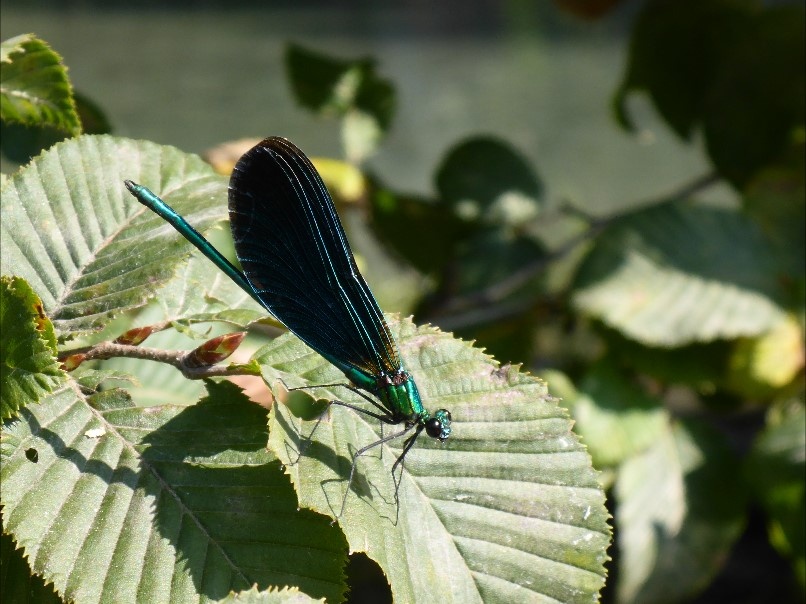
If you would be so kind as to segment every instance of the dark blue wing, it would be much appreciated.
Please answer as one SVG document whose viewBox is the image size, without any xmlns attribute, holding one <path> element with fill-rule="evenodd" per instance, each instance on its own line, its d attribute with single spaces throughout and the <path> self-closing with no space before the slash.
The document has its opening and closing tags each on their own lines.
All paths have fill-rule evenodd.
<svg viewBox="0 0 806 604">
<path fill-rule="evenodd" d="M 303 341 L 332 362 L 358 369 L 369 376 L 391 375 L 401 368 L 396 347 L 379 307 L 357 267 L 331 198 L 314 166 L 298 148 L 285 139 L 272 137 L 264 140 L 241 157 L 232 174 L 229 187 L 229 211 L 236 252 L 248 280 L 265 307 Z"/>
</svg>

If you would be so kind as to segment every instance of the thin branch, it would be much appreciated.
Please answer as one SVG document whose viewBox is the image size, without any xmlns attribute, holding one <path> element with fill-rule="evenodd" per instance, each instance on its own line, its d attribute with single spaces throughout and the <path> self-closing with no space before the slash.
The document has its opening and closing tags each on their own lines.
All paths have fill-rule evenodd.
<svg viewBox="0 0 806 604">
<path fill-rule="evenodd" d="M 525 265 L 499 281 L 479 291 L 453 299 L 444 307 L 438 310 L 441 325 L 448 315 L 501 301 L 530 281 L 545 272 L 552 263 L 563 258 L 578 245 L 596 237 L 610 224 L 628 212 L 617 213 L 604 218 L 595 218 L 576 210 L 578 215 L 587 221 L 590 225 L 588 229 L 565 242 L 562 246 L 545 257 Z M 713 172 L 699 177 L 657 200 L 653 203 L 658 204 L 685 199 L 715 184 L 721 180 L 717 173 Z M 562 210 L 567 213 L 572 209 L 570 205 Z"/>
<path fill-rule="evenodd" d="M 713 172 L 702 175 L 691 182 L 682 186 L 677 190 L 664 198 L 668 200 L 678 200 L 687 198 L 721 181 L 722 179 L 717 172 Z"/>
<path fill-rule="evenodd" d="M 450 304 L 445 312 L 455 312 L 469 307 L 485 305 L 501 301 L 530 281 L 544 272 L 551 264 L 565 256 L 578 245 L 589 239 L 598 235 L 605 226 L 603 222 L 594 223 L 587 231 L 571 238 L 558 249 L 544 257 L 523 266 L 498 282 L 484 289 L 456 299 Z"/>
<path fill-rule="evenodd" d="M 118 357 L 142 359 L 164 363 L 174 366 L 188 379 L 203 379 L 211 377 L 218 377 L 238 375 L 253 375 L 254 372 L 238 366 L 204 365 L 200 367 L 191 366 L 195 362 L 194 351 L 175 351 L 122 344 L 111 342 L 103 342 L 98 344 L 66 352 L 60 355 L 63 360 L 74 355 L 83 355 L 81 362 L 92 360 L 100 360 Z"/>
<path fill-rule="evenodd" d="M 471 326 L 499 321 L 505 321 L 513 317 L 519 316 L 537 306 L 534 300 L 505 301 L 492 305 L 474 306 L 445 315 L 441 315 L 434 319 L 442 330 L 453 331 Z"/>
</svg>

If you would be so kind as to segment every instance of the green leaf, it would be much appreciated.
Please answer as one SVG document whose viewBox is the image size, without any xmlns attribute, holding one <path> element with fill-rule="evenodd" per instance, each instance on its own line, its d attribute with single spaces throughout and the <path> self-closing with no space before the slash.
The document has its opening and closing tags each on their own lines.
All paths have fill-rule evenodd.
<svg viewBox="0 0 806 604">
<path fill-rule="evenodd" d="M 13 176 L 2 189 L 4 217 L 0 229 L 0 266 L 4 274 L 16 274 L 26 279 L 41 299 L 61 339 L 103 328 L 115 314 L 143 305 L 161 284 L 167 281 L 192 248 L 172 227 L 141 205 L 127 192 L 123 184 L 125 177 L 140 182 L 159 194 L 201 232 L 226 216 L 226 183 L 197 156 L 185 154 L 174 148 L 106 136 L 85 136 L 55 145 Z"/>
<path fill-rule="evenodd" d="M 82 130 L 66 69 L 60 57 L 43 41 L 30 34 L 25 34 L 7 40 L 0 45 L 0 118 L 5 122 L 14 122 L 36 126 L 52 126 L 72 135 L 78 135 Z"/>
<path fill-rule="evenodd" d="M 723 382 L 727 371 L 734 342 L 723 340 L 692 344 L 674 348 L 661 348 L 644 345 L 624 337 L 620 332 L 597 324 L 597 331 L 606 342 L 609 359 L 618 359 L 620 364 L 668 384 L 688 385 L 703 393 L 713 393 L 717 385 Z"/>
<path fill-rule="evenodd" d="M 480 351 L 435 329 L 388 318 L 406 366 L 416 378 L 427 409 L 449 408 L 453 417 L 453 434 L 443 445 L 423 435 L 406 456 L 397 501 L 390 468 L 401 451 L 400 438 L 361 456 L 343 514 L 338 520 L 347 536 L 351 552 L 365 551 L 386 573 L 396 602 L 503 602 L 540 601 L 593 602 L 604 582 L 604 567 L 609 537 L 604 499 L 589 457 L 572 432 L 569 415 L 547 396 L 544 383 L 509 366 L 501 367 Z M 331 406 L 321 422 L 299 420 L 282 404 L 272 407 L 269 446 L 287 466 L 302 506 L 334 517 L 339 514 L 354 451 L 379 439 L 380 423 L 344 407 Z M 278 338 L 257 354 L 268 384 L 282 379 L 289 387 L 343 382 L 340 372 L 291 335 Z M 363 400 L 346 388 L 316 388 L 316 397 L 362 405 Z"/>
<path fill-rule="evenodd" d="M 368 112 L 355 109 L 344 114 L 341 132 L 342 143 L 346 157 L 352 162 L 359 163 L 373 154 L 383 139 L 385 133 L 376 117 Z"/>
<path fill-rule="evenodd" d="M 70 376 L 82 387 L 90 391 L 99 390 L 101 386 L 110 387 L 110 382 L 127 382 L 135 385 L 138 383 L 135 377 L 127 373 L 110 369 L 94 369 L 88 368 L 83 364 L 75 370 L 70 372 Z"/>
<path fill-rule="evenodd" d="M 287 44 L 285 52 L 285 63 L 292 90 L 298 103 L 304 107 L 318 113 L 325 113 L 329 112 L 341 114 L 354 104 L 360 79 L 360 72 L 361 61 L 356 62 L 337 59 L 325 54 L 314 51 L 295 44 Z"/>
<path fill-rule="evenodd" d="M 806 222 L 806 178 L 803 168 L 805 161 L 803 145 L 793 154 L 785 164 L 759 171 L 744 189 L 743 207 L 747 212 L 761 227 L 776 249 L 781 265 L 789 272 L 791 283 L 804 284 L 806 272 L 806 230 L 802 227 Z M 800 297 L 800 306 L 806 305 L 801 284 Z"/>
<path fill-rule="evenodd" d="M 43 311 L 41 301 L 22 278 L 2 276 L 0 280 L 0 356 L 2 360 L 0 367 L 0 388 L 3 394 L 0 404 L 0 418 L 5 419 L 12 417 L 23 407 L 40 401 L 63 382 L 64 375 L 56 358 L 56 340 L 52 323 Z"/>
<path fill-rule="evenodd" d="M 632 28 L 627 72 L 614 98 L 614 105 L 618 121 L 625 128 L 633 130 L 626 106 L 626 99 L 629 93 L 636 90 L 646 90 L 660 113 L 679 136 L 689 139 L 695 126 L 701 120 L 706 94 L 722 64 L 722 55 L 746 27 L 754 5 L 748 0 L 677 0 L 673 2 L 654 1 L 645 3 Z"/>
<path fill-rule="evenodd" d="M 668 419 L 661 402 L 649 396 L 606 360 L 592 366 L 579 384 L 579 391 L 558 392 L 569 405 L 576 423 L 576 428 L 592 457 L 596 468 L 600 469 L 616 465 L 645 451 L 666 431 Z"/>
<path fill-rule="evenodd" d="M 419 271 L 425 273 L 436 273 L 455 256 L 455 247 L 460 240 L 470 229 L 454 214 L 450 206 L 442 201 L 420 196 L 392 191 L 376 180 L 371 182 L 368 197 L 372 214 L 371 226 L 383 242 Z"/>
<path fill-rule="evenodd" d="M 0 149 L 5 157 L 11 161 L 21 165 L 28 163 L 32 158 L 40 154 L 43 150 L 47 149 L 69 137 L 62 131 L 49 126 L 42 127 L 32 126 L 16 123 L 0 122 Z"/>
<path fill-rule="evenodd" d="M 494 137 L 474 137 L 462 141 L 449 151 L 436 173 L 436 185 L 442 199 L 451 205 L 455 214 L 467 223 L 484 226 L 517 228 L 533 220 L 540 212 L 543 186 L 526 159 L 507 143 Z"/>
<path fill-rule="evenodd" d="M 548 253 L 540 242 L 529 236 L 516 234 L 503 229 L 481 231 L 459 245 L 457 262 L 459 268 L 455 293 L 462 295 L 468 295 L 485 290 L 494 284 L 499 284 L 526 266 L 543 261 L 547 261 Z M 522 292 L 527 284 L 532 294 L 539 285 L 539 279 L 532 279 L 519 288 L 514 288 L 509 297 Z"/>
<path fill-rule="evenodd" d="M 802 6 L 763 6 L 747 0 L 679 0 L 675 2 L 659 1 L 646 3 L 633 28 L 628 71 L 614 99 L 617 118 L 624 127 L 632 128 L 626 108 L 626 97 L 632 90 L 646 90 L 661 115 L 681 137 L 690 139 L 696 127 L 701 126 L 709 156 L 720 173 L 737 187 L 743 187 L 759 169 L 775 164 L 795 145 L 802 144 L 804 124 L 804 35 Z"/>
<path fill-rule="evenodd" d="M 342 126 L 342 138 L 347 156 L 351 161 L 360 162 L 373 152 L 390 127 L 395 107 L 395 92 L 391 83 L 377 74 L 374 60 L 367 58 L 352 60 L 337 59 L 290 43 L 286 48 L 285 63 L 292 89 L 297 101 L 303 106 L 318 114 L 334 114 L 343 119 Z"/>
<path fill-rule="evenodd" d="M 346 561 L 344 536 L 322 516 L 298 509 L 294 492 L 278 461 L 266 451 L 266 410 L 248 402 L 237 387 L 227 382 L 208 385 L 209 397 L 193 407 L 136 408 L 123 391 L 113 390 L 86 399 L 76 389 L 65 387 L 38 406 L 27 408 L 23 419 L 3 429 L 1 502 L 5 527 L 24 552 L 34 571 L 53 583 L 60 596 L 78 602 L 181 602 L 222 599 L 232 590 L 247 590 L 252 586 L 296 586 L 309 595 L 338 602 L 344 595 L 343 569 Z M 33 448 L 37 453 L 35 462 L 25 453 Z"/>
<path fill-rule="evenodd" d="M 459 324 L 453 331 L 461 338 L 481 342 L 487 352 L 502 361 L 517 363 L 531 358 L 535 342 L 534 333 L 539 317 L 534 311 L 534 299 L 543 292 L 544 280 L 539 276 L 531 276 L 527 279 L 520 279 L 519 274 L 524 268 L 547 261 L 548 254 L 542 244 L 532 237 L 501 228 L 479 231 L 457 246 L 455 262 L 449 267 L 451 277 L 432 298 L 426 298 L 417 309 L 417 316 L 433 316 L 430 306 L 435 300 L 438 315 L 440 311 L 439 305 L 447 297 L 455 296 L 459 300 L 471 301 L 469 310 L 463 312 L 458 304 L 459 310 L 439 319 L 443 324 L 452 320 Z M 506 299 L 498 304 L 484 304 L 477 301 L 496 296 Z M 508 290 L 505 296 L 500 293 L 502 289 Z"/>
<path fill-rule="evenodd" d="M 791 400 L 771 408 L 767 418 L 767 425 L 757 438 L 747 461 L 746 472 L 755 492 L 768 513 L 768 527 L 772 543 L 781 554 L 791 560 L 802 588 L 806 586 L 806 524 L 803 513 L 806 502 L 806 485 L 804 478 L 806 467 L 806 412 L 801 393 L 800 400 Z"/>
<path fill-rule="evenodd" d="M 803 145 L 806 59 L 803 50 L 806 45 L 803 6 L 780 6 L 766 10 L 751 20 L 745 32 L 729 50 L 709 88 L 703 113 L 703 130 L 708 153 L 717 169 L 737 187 L 742 187 L 763 167 L 775 164 L 794 145 Z"/>
<path fill-rule="evenodd" d="M 17 123 L 4 122 L 0 123 L 0 148 L 5 156 L 12 161 L 21 165 L 28 163 L 31 159 L 52 146 L 68 137 L 65 132 L 51 125 L 28 125 Z M 106 134 L 111 132 L 111 126 L 100 108 L 89 99 L 75 92 L 74 97 L 77 111 L 85 134 Z"/>
<path fill-rule="evenodd" d="M 225 322 L 234 327 L 243 329 L 250 323 L 266 316 L 267 311 L 220 270 L 198 250 L 194 250 L 188 262 L 180 266 L 173 278 L 169 281 L 157 292 L 155 297 L 163 312 L 160 320 L 180 322 L 187 324 L 215 321 Z M 227 225 L 225 237 L 231 241 L 231 236 Z"/>
<path fill-rule="evenodd" d="M 736 460 L 718 433 L 702 424 L 687 422 L 668 426 L 656 439 L 650 448 L 624 462 L 619 470 L 615 487 L 617 507 L 615 520 L 619 560 L 618 601 L 635 603 L 684 602 L 708 583 L 718 570 L 743 528 L 746 497 L 739 477 L 735 471 Z"/>
<path fill-rule="evenodd" d="M 784 297 L 776 271 L 777 265 L 768 243 L 755 224 L 736 211 L 672 202 L 650 207 L 627 215 L 615 221 L 601 234 L 578 270 L 574 283 L 573 302 L 581 311 L 602 321 L 630 338 L 646 345 L 671 347 L 759 334 L 769 329 L 784 316 L 779 301 Z"/>
</svg>

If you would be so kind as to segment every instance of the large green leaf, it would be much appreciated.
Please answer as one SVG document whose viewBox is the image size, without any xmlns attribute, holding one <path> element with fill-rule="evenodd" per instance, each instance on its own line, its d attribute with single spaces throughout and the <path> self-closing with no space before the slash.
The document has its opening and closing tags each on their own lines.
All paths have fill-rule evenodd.
<svg viewBox="0 0 806 604">
<path fill-rule="evenodd" d="M 59 56 L 44 42 L 31 34 L 24 34 L 5 41 L 0 46 L 0 117 L 5 122 L 13 122 L 34 126 L 51 126 L 71 135 L 78 135 L 82 130 L 66 69 Z"/>
<path fill-rule="evenodd" d="M 10 418 L 22 407 L 40 401 L 64 381 L 64 375 L 56 359 L 56 340 L 53 327 L 48 317 L 43 314 L 41 302 L 23 279 L 3 276 L 0 280 L 0 388 L 2 392 L 0 403 L 0 419 Z"/>
<path fill-rule="evenodd" d="M 777 266 L 769 244 L 755 224 L 737 211 L 672 202 L 640 210 L 616 220 L 597 240 L 580 267 L 574 283 L 573 302 L 581 310 L 645 345 L 675 347 L 700 342 L 757 335 L 771 328 L 785 316 L 780 306 L 783 294 L 776 270 Z"/>
<path fill-rule="evenodd" d="M 266 449 L 266 410 L 248 402 L 238 388 L 226 382 L 209 386 L 210 396 L 193 407 L 134 407 L 124 391 L 112 391 L 86 398 L 68 385 L 39 405 L 27 408 L 19 420 L 2 431 L 2 498 L 4 527 L 23 550 L 34 572 L 53 582 L 61 597 L 79 602 L 196 602 L 222 599 L 232 590 L 296 585 L 307 594 L 338 602 L 344 594 L 343 569 L 346 562 L 344 536 L 322 516 L 299 509 L 292 488 L 279 463 Z"/>
<path fill-rule="evenodd" d="M 569 415 L 547 395 L 544 383 L 509 366 L 500 366 L 479 350 L 438 330 L 390 318 L 390 326 L 429 410 L 447 407 L 453 414 L 453 432 L 449 441 L 443 445 L 423 435 L 406 457 L 397 499 L 390 469 L 401 450 L 400 438 L 361 456 L 342 517 L 338 518 L 353 552 L 366 552 L 385 572 L 397 602 L 594 602 L 602 586 L 609 535 L 603 494 L 587 453 L 571 430 Z M 336 517 L 340 510 L 354 451 L 380 438 L 378 422 L 346 408 L 333 406 L 321 422 L 300 420 L 284 405 L 275 405 L 270 418 L 270 447 L 287 466 L 302 506 Z M 340 372 L 291 336 L 276 339 L 257 354 L 267 381 L 283 380 L 288 387 L 344 382 Z M 362 399 L 346 388 L 315 389 L 320 397 L 362 404 Z"/>
<path fill-rule="evenodd" d="M 15 274 L 26 278 L 41 299 L 61 338 L 102 328 L 114 314 L 142 305 L 160 284 L 168 280 L 191 247 L 172 227 L 142 206 L 128 193 L 122 183 L 125 177 L 142 183 L 161 195 L 201 231 L 226 216 L 226 183 L 196 156 L 146 142 L 102 136 L 85 136 L 56 145 L 14 175 L 2 189 L 3 222 L 0 226 L 0 265 L 4 274 Z"/>
<path fill-rule="evenodd" d="M 615 487 L 617 507 L 616 518 L 619 565 L 617 592 L 619 602 L 656 604 L 681 602 L 706 585 L 718 570 L 743 528 L 746 499 L 741 480 L 735 471 L 736 461 L 720 435 L 703 424 L 692 422 L 674 425 L 670 422 L 650 448 L 624 462 L 619 470 Z"/>
</svg>

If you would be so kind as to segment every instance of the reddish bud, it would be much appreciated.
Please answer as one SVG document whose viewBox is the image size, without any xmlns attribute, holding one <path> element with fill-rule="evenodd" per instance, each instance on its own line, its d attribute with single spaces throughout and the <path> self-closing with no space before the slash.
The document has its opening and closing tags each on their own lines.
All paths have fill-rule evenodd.
<svg viewBox="0 0 806 604">
<path fill-rule="evenodd" d="M 155 331 L 154 326 L 147 326 L 143 327 L 139 327 L 131 329 L 122 334 L 114 340 L 114 343 L 135 346 L 141 343 Z"/>
<path fill-rule="evenodd" d="M 185 364 L 189 367 L 197 367 L 213 365 L 229 357 L 238 347 L 246 336 L 247 332 L 235 332 L 214 338 L 206 342 L 189 353 L 185 359 Z"/>
<path fill-rule="evenodd" d="M 76 353 L 68 356 L 61 361 L 61 369 L 64 371 L 71 371 L 77 368 L 86 358 L 86 354 L 82 353 Z"/>
</svg>

